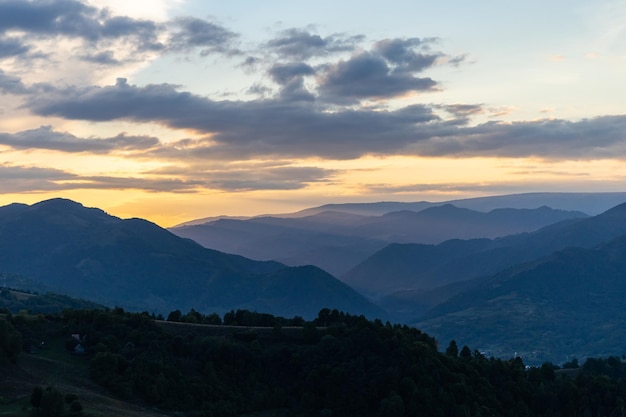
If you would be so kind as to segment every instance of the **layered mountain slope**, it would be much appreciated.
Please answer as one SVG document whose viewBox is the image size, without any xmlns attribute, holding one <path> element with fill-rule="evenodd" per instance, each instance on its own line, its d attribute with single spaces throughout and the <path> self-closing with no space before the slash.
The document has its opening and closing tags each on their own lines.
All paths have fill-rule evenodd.
<svg viewBox="0 0 626 417">
<path fill-rule="evenodd" d="M 626 233 L 626 204 L 622 204 L 591 218 L 568 220 L 551 225 L 534 232 L 494 239 L 450 240 L 437 245 L 397 244 L 389 245 L 369 258 L 342 277 L 342 280 L 360 291 L 377 296 L 387 295 L 399 291 L 404 291 L 402 297 L 406 300 L 408 290 L 416 290 L 416 305 L 422 292 L 449 284 L 496 273 L 508 267 L 521 263 L 531 261 L 566 247 L 592 247 L 615 238 Z"/>
<path fill-rule="evenodd" d="M 539 358 L 561 362 L 576 357 L 580 359 L 591 356 L 623 355 L 626 351 L 626 335 L 623 331 L 623 324 L 626 320 L 624 301 L 626 297 L 626 235 L 593 249 L 577 248 L 567 248 L 534 262 L 513 267 L 487 279 L 441 304 L 428 314 L 428 318 L 416 324 L 445 343 L 454 338 L 458 342 L 472 346 L 498 356 L 512 355 L 516 352 L 527 359 Z"/>
<path fill-rule="evenodd" d="M 626 192 L 609 192 L 587 193 L 565 192 L 558 193 L 542 192 L 535 193 L 524 193 L 451 200 L 440 202 L 386 202 L 330 204 L 310 208 L 294 213 L 279 215 L 275 217 L 304 217 L 327 211 L 336 211 L 361 215 L 374 216 L 396 211 L 420 211 L 427 208 L 447 204 L 482 212 L 486 212 L 500 208 L 530 209 L 542 206 L 546 206 L 567 211 L 581 211 L 591 215 L 597 215 L 626 200 Z"/>
<path fill-rule="evenodd" d="M 170 229 L 178 235 L 193 239 L 206 247 L 261 260 L 277 260 L 290 265 L 314 264 L 336 275 L 341 275 L 389 243 L 436 243 L 453 238 L 495 237 L 535 230 L 539 228 L 566 219 L 587 217 L 584 213 L 555 210 L 545 207 L 534 209 L 499 209 L 484 213 L 448 205 L 431 207 L 419 212 L 409 211 L 390 212 L 381 216 L 368 216 L 328 211 L 301 218 L 261 217 L 245 220 L 223 219 L 201 225 L 192 225 Z"/>
<path fill-rule="evenodd" d="M 30 206 L 12 205 L 0 208 L 0 272 L 22 275 L 57 291 L 135 310 L 140 309 L 164 312 L 194 308 L 200 311 L 221 312 L 235 308 L 262 309 L 268 313 L 281 314 L 286 311 L 302 315 L 308 315 L 324 307 L 336 308 L 370 316 L 383 315 L 380 310 L 330 275 L 318 269 L 303 269 L 289 268 L 277 262 L 261 262 L 204 248 L 191 240 L 181 238 L 145 220 L 139 219 L 122 220 L 97 209 L 88 208 L 69 200 L 53 199 Z M 310 300 L 307 306 L 302 305 L 299 294 L 289 293 L 295 281 L 307 286 Z M 282 293 L 282 298 L 275 297 L 275 293 Z M 336 305 L 327 305 L 332 300 Z"/>
<path fill-rule="evenodd" d="M 385 246 L 387 242 L 375 239 L 356 237 L 342 233 L 342 227 L 353 220 L 359 220 L 361 216 L 344 215 L 340 213 L 336 216 L 332 213 L 325 213 L 311 218 L 297 219 L 262 218 L 246 220 L 222 219 L 205 224 L 174 228 L 170 230 L 179 236 L 192 239 L 206 247 L 228 253 L 236 254 L 259 260 L 274 260 L 290 265 L 298 266 L 313 264 L 333 274 L 343 273 L 376 251 Z"/>
</svg>

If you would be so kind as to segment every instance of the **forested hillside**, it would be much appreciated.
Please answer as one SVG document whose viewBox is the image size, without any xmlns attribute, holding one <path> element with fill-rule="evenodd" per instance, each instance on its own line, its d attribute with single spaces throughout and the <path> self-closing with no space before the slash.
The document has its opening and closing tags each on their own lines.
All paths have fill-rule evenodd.
<svg viewBox="0 0 626 417">
<path fill-rule="evenodd" d="M 24 277 L 29 289 L 48 290 L 90 300 L 109 306 L 119 306 L 134 311 L 167 312 L 176 308 L 196 308 L 204 312 L 225 312 L 233 308 L 257 310 L 279 315 L 299 315 L 312 319 L 322 307 L 333 307 L 374 318 L 383 317 L 384 312 L 355 291 L 321 269 L 312 266 L 291 268 L 274 261 L 261 262 L 204 248 L 191 240 L 179 237 L 144 219 L 121 219 L 94 208 L 87 208 L 71 200 L 53 199 L 30 205 L 16 204 L 0 207 L 0 285 L 17 285 L 15 277 Z"/>
<path fill-rule="evenodd" d="M 119 399 L 158 407 L 165 412 L 191 416 L 273 415 L 278 416 L 468 416 L 591 416 L 620 415 L 626 403 L 626 368 L 619 358 L 590 359 L 579 369 L 574 361 L 564 371 L 550 363 L 528 368 L 519 358 L 501 359 L 488 358 L 466 346 L 460 347 L 452 340 L 441 353 L 436 340 L 415 328 L 370 320 L 328 309 L 322 310 L 314 321 L 306 322 L 300 318 L 286 319 L 244 311 L 232 311 L 222 318 L 215 315 L 205 316 L 192 310 L 188 314 L 173 311 L 170 318 L 185 321 L 177 325 L 186 330 L 173 334 L 166 332 L 146 313 L 129 313 L 119 308 L 112 310 L 69 310 L 34 321 L 10 315 L 0 319 L 1 328 L 15 340 L 34 340 L 43 335 L 65 337 L 68 358 L 79 344 L 88 360 L 90 378 Z M 32 396 L 36 397 L 56 389 L 34 386 Z M 41 411 L 41 402 L 31 401 L 33 412 Z M 8 358 L 19 365 L 22 355 Z M 233 333 L 233 323 L 243 326 Z M 83 363 L 85 356 L 74 357 Z M 213 326 L 196 323 L 211 322 Z"/>
</svg>

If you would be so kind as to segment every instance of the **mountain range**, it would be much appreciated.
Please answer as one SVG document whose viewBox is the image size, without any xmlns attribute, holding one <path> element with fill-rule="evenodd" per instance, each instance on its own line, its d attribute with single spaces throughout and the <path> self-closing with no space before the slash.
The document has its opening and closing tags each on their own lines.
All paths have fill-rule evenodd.
<svg viewBox="0 0 626 417">
<path fill-rule="evenodd" d="M 405 318 L 415 318 L 444 299 L 466 289 L 468 280 L 490 276 L 515 265 L 531 261 L 568 247 L 590 248 L 626 234 L 626 205 L 622 204 L 594 217 L 565 220 L 532 232 L 491 239 L 450 240 L 437 245 L 405 244 L 390 244 L 341 277 L 343 281 L 362 292 L 377 298 L 383 297 L 380 303 L 393 314 L 398 314 Z"/>
<path fill-rule="evenodd" d="M 626 335 L 623 330 L 626 314 L 623 303 L 626 295 L 626 234 L 595 248 L 565 248 L 539 260 L 513 267 L 481 281 L 431 310 L 425 318 L 413 324 L 442 340 L 455 340 L 482 350 L 489 356 L 506 357 L 520 356 L 530 363 L 550 360 L 559 363 L 578 358 L 618 355 L 626 353 Z"/>
<path fill-rule="evenodd" d="M 581 211 L 590 215 L 597 215 L 621 203 L 626 201 L 626 192 L 594 192 L 590 193 L 572 192 L 535 192 L 531 193 L 510 194 L 450 200 L 438 202 L 423 201 L 415 202 L 399 202 L 389 201 L 369 203 L 349 203 L 327 204 L 302 210 L 294 213 L 288 213 L 268 216 L 272 217 L 304 217 L 328 211 L 332 211 L 370 216 L 382 215 L 386 213 L 405 210 L 412 211 L 420 211 L 430 207 L 448 204 L 481 212 L 488 212 L 495 209 L 506 208 L 531 209 L 542 206 L 547 206 L 555 209 L 567 211 Z M 183 224 L 195 224 L 206 223 L 205 219 L 197 219 Z"/>
<path fill-rule="evenodd" d="M 240 243 L 245 235 L 279 241 L 287 254 L 299 234 L 303 243 L 314 237 L 329 244 L 325 256 L 341 257 L 348 252 L 333 249 L 343 237 L 346 248 L 355 235 L 366 243 L 370 232 L 377 237 L 368 243 L 383 244 L 372 255 L 337 279 L 316 265 L 288 266 L 275 260 L 260 261 L 207 248 L 142 219 L 121 219 L 69 200 L 55 199 L 31 205 L 14 204 L 0 208 L 0 286 L 25 286 L 34 291 L 53 291 L 129 310 L 163 312 L 194 309 L 206 313 L 245 309 L 285 316 L 313 317 L 324 307 L 407 323 L 429 332 L 444 347 L 451 338 L 495 357 L 522 356 L 529 363 L 551 360 L 560 363 L 569 359 L 624 354 L 626 337 L 620 329 L 626 318 L 622 304 L 626 294 L 626 202 L 591 217 L 581 212 L 547 208 L 500 208 L 484 212 L 448 205 L 429 207 L 418 212 L 398 211 L 376 216 L 324 211 L 307 217 L 212 220 L 210 226 L 224 225 L 223 236 Z M 392 224 L 395 219 L 403 219 L 406 234 L 413 226 L 408 223 L 420 218 L 425 231 L 439 229 L 457 236 L 437 243 L 385 243 L 382 224 Z M 515 226 L 533 229 L 503 236 L 460 239 L 466 234 Z"/>
<path fill-rule="evenodd" d="M 380 215 L 370 216 L 338 211 L 322 211 L 305 217 L 258 217 L 244 220 L 223 218 L 202 224 L 191 224 L 170 229 L 174 234 L 192 239 L 208 248 L 236 254 L 259 260 L 276 260 L 292 266 L 314 264 L 337 276 L 341 276 L 371 255 L 391 243 L 437 243 L 454 238 L 467 239 L 481 237 L 490 238 L 531 231 L 566 219 L 588 217 L 584 212 L 557 210 L 544 206 L 533 209 L 521 209 L 501 208 L 484 213 L 448 204 L 429 207 L 417 212 L 408 210 L 390 212 Z M 390 202 L 385 205 L 392 207 Z"/>
<path fill-rule="evenodd" d="M 525 362 L 539 364 L 546 359 L 561 363 L 576 357 L 581 359 L 594 356 L 621 355 L 626 351 L 626 336 L 620 331 L 626 316 L 623 310 L 623 300 L 626 295 L 626 203 L 617 205 L 591 217 L 576 211 L 568 212 L 573 215 L 536 229 L 504 236 L 463 239 L 471 228 L 457 227 L 457 237 L 434 244 L 395 242 L 387 245 L 340 277 L 345 282 L 372 298 L 398 320 L 408 322 L 436 337 L 444 347 L 450 339 L 477 348 L 488 356 L 509 357 L 522 356 Z M 480 217 L 500 211 L 520 215 L 520 209 L 497 209 L 484 213 L 449 205 L 425 208 L 418 212 L 392 212 L 377 216 L 382 219 L 404 216 L 405 232 L 411 228 L 406 219 L 420 215 L 433 219 L 454 213 L 471 224 L 478 224 Z M 306 217 L 237 220 L 243 234 L 247 224 L 293 225 L 320 215 L 338 219 L 338 213 L 309 210 Z M 361 212 L 344 212 L 340 215 L 357 225 L 373 226 L 372 217 Z M 438 228 L 453 230 L 444 220 Z M 376 236 L 374 227 L 366 235 Z M 335 205 L 323 209 L 340 209 Z M 267 228 L 264 233 L 270 233 L 275 229 Z"/>
<path fill-rule="evenodd" d="M 113 306 L 166 313 L 175 309 L 187 310 L 194 308 L 199 311 L 218 313 L 240 308 L 290 316 L 314 317 L 320 309 L 330 306 L 373 317 L 383 316 L 384 312 L 349 287 L 326 272 L 314 266 L 291 268 L 274 261 L 261 262 L 204 248 L 191 240 L 181 238 L 150 222 L 137 218 L 123 220 L 109 215 L 99 209 L 87 208 L 71 200 L 53 199 L 32 205 L 14 204 L 0 208 L 0 273 L 22 276 L 51 290 Z"/>
</svg>

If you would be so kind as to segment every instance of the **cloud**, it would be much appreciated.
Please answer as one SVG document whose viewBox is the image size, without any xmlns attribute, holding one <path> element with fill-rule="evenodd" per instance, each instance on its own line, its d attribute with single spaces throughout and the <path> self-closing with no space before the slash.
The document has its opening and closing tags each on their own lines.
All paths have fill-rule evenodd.
<svg viewBox="0 0 626 417">
<path fill-rule="evenodd" d="M 15 95 L 25 94 L 29 92 L 29 90 L 22 82 L 20 78 L 8 75 L 0 68 L 0 91 L 4 94 L 17 94 Z"/>
<path fill-rule="evenodd" d="M 435 41 L 434 39 L 422 40 L 418 38 L 400 39 L 387 39 L 379 41 L 375 44 L 373 49 L 380 54 L 381 57 L 398 66 L 397 70 L 409 72 L 419 72 L 434 65 L 437 59 L 443 56 L 441 52 L 431 53 L 420 53 L 416 52 L 415 48 L 429 49 L 429 45 Z"/>
<path fill-rule="evenodd" d="M 23 43 L 22 41 L 13 37 L 4 37 L 0 39 L 0 59 L 10 57 L 16 56 L 23 55 L 27 54 L 31 48 Z"/>
<path fill-rule="evenodd" d="M 206 186 L 217 189 L 232 191 L 267 190 L 292 190 L 305 188 L 309 183 L 326 182 L 336 171 L 313 167 L 280 166 L 278 167 L 265 167 L 261 170 L 256 168 L 233 168 L 206 172 Z"/>
<path fill-rule="evenodd" d="M 24 32 L 42 37 L 58 36 L 77 37 L 93 42 L 105 39 L 115 39 L 131 37 L 144 48 L 150 48 L 154 47 L 158 30 L 157 25 L 153 22 L 146 20 L 139 20 L 121 16 L 110 16 L 106 10 L 100 10 L 79 1 L 71 0 L 51 0 L 43 1 L 5 0 L 0 3 L 0 32 L 5 33 L 11 31 Z"/>
<path fill-rule="evenodd" d="M 468 115 L 481 111 L 480 105 L 460 105 L 442 106 L 446 111 L 454 113 L 452 119 L 444 119 L 436 113 L 437 106 L 414 105 L 393 110 L 343 109 L 331 111 L 316 102 L 292 102 L 276 98 L 247 101 L 217 101 L 180 91 L 178 87 L 166 84 L 137 87 L 120 80 L 114 87 L 56 90 L 33 98 L 27 105 L 35 114 L 93 121 L 126 120 L 138 122 L 156 122 L 175 129 L 191 129 L 207 135 L 207 139 L 180 142 L 161 146 L 156 152 L 162 157 L 176 158 L 184 154 L 199 158 L 226 158 L 230 160 L 255 156 L 318 157 L 337 159 L 357 158 L 367 154 L 389 155 L 406 154 L 429 156 L 487 156 L 563 158 L 610 158 L 618 155 L 626 156 L 626 115 L 608 116 L 578 121 L 552 120 L 529 121 L 512 123 L 490 122 L 475 126 L 467 126 Z"/>
<path fill-rule="evenodd" d="M 238 52 L 232 45 L 234 41 L 238 38 L 238 35 L 214 23 L 192 17 L 180 17 L 172 21 L 169 25 L 173 28 L 168 47 L 170 50 L 179 51 L 186 51 L 195 48 L 200 48 L 202 56 L 215 52 L 233 54 Z"/>
<path fill-rule="evenodd" d="M 291 63 L 287 64 L 276 64 L 269 70 L 269 74 L 276 83 L 284 85 L 289 83 L 295 79 L 314 74 L 315 70 L 309 65 L 305 63 Z"/>
<path fill-rule="evenodd" d="M 103 51 L 91 54 L 85 54 L 79 57 L 84 61 L 90 62 L 102 65 L 117 65 L 121 63 L 120 61 L 115 58 L 113 51 L 107 50 L 108 51 Z"/>
<path fill-rule="evenodd" d="M 366 99 L 372 99 L 391 98 L 404 95 L 408 93 L 430 91 L 434 90 L 438 83 L 430 78 L 420 78 L 407 71 L 396 71 L 384 58 L 379 55 L 364 52 L 354 56 L 347 60 L 329 66 L 326 73 L 322 78 L 319 89 L 324 98 L 330 101 L 341 103 Z"/>
<path fill-rule="evenodd" d="M 598 192 L 623 192 L 624 177 L 620 175 L 610 178 L 595 179 L 586 174 L 574 175 L 569 175 L 565 173 L 547 173 L 551 175 L 557 175 L 562 178 L 552 178 L 548 183 L 542 178 L 542 173 L 534 171 L 528 174 L 520 175 L 520 179 L 494 179 L 490 181 L 470 182 L 426 183 L 418 183 L 401 185 L 386 183 L 364 185 L 362 189 L 364 193 L 375 195 L 417 195 L 423 198 L 424 194 L 441 195 L 450 195 L 450 199 L 460 195 L 466 196 L 470 193 L 477 196 L 541 192 L 579 192 L 583 190 L 594 190 Z M 532 174 L 537 175 L 537 178 L 533 178 Z"/>
<path fill-rule="evenodd" d="M 198 182 L 167 178 L 133 178 L 102 176 L 81 176 L 65 171 L 52 168 L 28 167 L 0 163 L 0 178 L 4 178 L 0 183 L 0 193 L 35 193 L 82 189 L 112 190 L 136 189 L 151 192 L 168 192 L 183 193 L 196 192 L 202 183 Z"/>
<path fill-rule="evenodd" d="M 276 53 L 279 57 L 294 60 L 304 60 L 315 57 L 320 57 L 339 52 L 353 51 L 356 45 L 365 38 L 360 35 L 347 37 L 343 35 L 337 34 L 325 37 L 311 33 L 307 30 L 292 28 L 282 32 L 276 37 L 265 44 L 263 49 L 268 49 Z"/>
<path fill-rule="evenodd" d="M 75 175 L 59 170 L 50 168 L 28 167 L 8 165 L 0 163 L 0 178 L 4 179 L 0 183 L 0 192 L 5 193 L 38 192 L 59 190 L 57 181 L 66 181 L 76 178 Z"/>
<path fill-rule="evenodd" d="M 155 138 L 144 136 L 128 136 L 123 133 L 111 138 L 79 138 L 66 132 L 56 132 L 49 126 L 43 126 L 37 129 L 19 132 L 14 134 L 0 133 L 0 144 L 16 149 L 39 149 L 52 150 L 70 153 L 87 153 L 102 154 L 125 151 L 138 150 L 147 150 L 159 144 L 159 140 Z"/>
<path fill-rule="evenodd" d="M 101 121 L 121 119 L 139 122 L 157 122 L 176 129 L 191 129 L 211 135 L 209 143 L 200 149 L 214 157 L 225 156 L 233 158 L 254 155 L 319 156 L 341 159 L 357 157 L 369 153 L 392 153 L 421 138 L 425 133 L 420 127 L 439 120 L 429 107 L 419 105 L 409 106 L 396 111 L 350 110 L 331 112 L 307 102 L 297 105 L 277 99 L 246 101 L 215 101 L 186 92 L 179 92 L 177 87 L 168 84 L 139 87 L 130 85 L 121 78 L 115 86 L 100 88 L 71 88 L 38 95 L 27 102 L 27 107 L 37 114 L 45 116 L 58 116 L 70 119 Z"/>
<path fill-rule="evenodd" d="M 186 180 L 174 178 L 138 178 L 99 176 L 81 176 L 78 180 L 63 184 L 64 189 L 87 189 L 110 190 L 125 190 L 132 189 L 150 192 L 191 193 L 195 193 L 203 186 L 203 182 Z"/>
<path fill-rule="evenodd" d="M 198 50 L 202 56 L 213 52 L 231 54 L 238 52 L 231 45 L 237 38 L 236 34 L 215 23 L 192 17 L 181 17 L 165 23 L 157 22 L 151 20 L 112 15 L 108 9 L 101 9 L 76 0 L 2 0 L 0 4 L 0 57 L 18 56 L 24 59 L 31 57 L 27 54 L 36 48 L 37 42 L 60 38 L 84 41 L 83 50 L 88 49 L 88 53 L 80 53 L 78 57 L 85 61 L 108 65 L 123 64 L 122 60 L 115 58 L 111 48 L 114 46 L 124 52 L 125 61 L 138 61 L 146 58 L 146 53 L 177 53 Z M 5 36 L 10 33 L 12 37 Z"/>
<path fill-rule="evenodd" d="M 141 177 L 118 177 L 102 175 L 81 176 L 61 170 L 52 168 L 28 167 L 0 163 L 0 178 L 4 179 L 0 184 L 0 193 L 43 192 L 83 189 L 102 190 L 125 190 L 132 189 L 150 192 L 194 193 L 202 189 L 212 189 L 226 191 L 273 190 L 290 190 L 306 188 L 311 183 L 324 182 L 334 175 L 335 171 L 314 167 L 290 166 L 280 166 L 280 163 L 260 168 L 256 166 L 218 166 L 214 169 L 198 166 L 178 166 L 174 168 L 164 168 L 143 173 Z"/>
<path fill-rule="evenodd" d="M 309 184 L 330 181 L 337 171 L 311 166 L 292 166 L 289 161 L 270 160 L 262 162 L 248 162 L 198 161 L 191 158 L 187 158 L 174 165 L 166 166 L 144 173 L 148 175 L 154 175 L 175 177 L 199 184 L 206 188 L 217 189 L 225 191 L 276 190 L 289 190 L 306 188 Z"/>
<path fill-rule="evenodd" d="M 437 90 L 438 83 L 429 77 L 418 77 L 416 74 L 435 65 L 441 59 L 447 56 L 441 52 L 431 52 L 430 47 L 436 39 L 402 38 L 387 39 L 376 42 L 369 51 L 362 50 L 352 54 L 349 58 L 332 61 L 331 54 L 338 52 L 354 52 L 357 43 L 362 41 L 363 37 L 346 38 L 337 36 L 324 38 L 301 30 L 292 29 L 284 32 L 282 37 L 276 38 L 268 43 L 269 48 L 276 50 L 280 58 L 288 58 L 289 62 L 274 62 L 268 71 L 271 78 L 282 87 L 280 94 L 285 97 L 309 98 L 315 94 L 318 100 L 336 104 L 350 105 L 363 100 L 375 100 L 392 98 L 412 93 Z M 316 75 L 314 91 L 304 90 L 303 77 Z M 318 63 L 314 66 L 306 61 L 311 57 L 328 57 L 328 62 Z M 247 64 L 258 64 L 259 60 L 255 59 Z"/>
<path fill-rule="evenodd" d="M 450 114 L 454 117 L 454 123 L 458 125 L 465 125 L 469 123 L 472 116 L 479 114 L 483 114 L 485 111 L 483 105 L 477 104 L 453 104 L 449 105 L 437 105 L 433 107 L 443 110 Z"/>
<path fill-rule="evenodd" d="M 78 1 L 68 0 L 45 1 L 5 0 L 0 3 L 0 31 L 4 32 L 12 30 L 25 31 L 44 34 L 59 33 L 76 35 L 80 28 L 92 25 L 86 24 L 90 16 L 95 15 L 97 10 Z"/>
<path fill-rule="evenodd" d="M 621 158 L 626 157 L 626 114 L 585 119 L 579 121 L 551 120 L 528 121 L 511 123 L 491 122 L 472 127 L 465 127 L 445 137 L 438 137 L 415 144 L 414 151 L 421 155 L 432 156 L 453 156 L 536 157 L 550 159 L 588 159 Z"/>
<path fill-rule="evenodd" d="M 98 155 L 112 155 L 147 160 L 157 158 L 164 162 L 168 160 L 176 164 L 140 173 L 140 177 L 81 176 L 53 168 L 31 168 L 0 164 L 0 177 L 12 183 L 0 187 L 0 192 L 22 192 L 31 190 L 35 192 L 76 189 L 139 189 L 151 192 L 196 192 L 200 189 L 217 189 L 226 191 L 269 190 L 289 190 L 305 188 L 310 183 L 326 181 L 337 171 L 316 167 L 292 166 L 287 162 L 272 160 L 265 162 L 228 163 L 204 160 L 204 151 L 197 140 L 187 139 L 170 144 L 163 144 L 155 138 L 130 136 L 123 134 L 110 138 L 80 138 L 68 133 L 54 131 L 50 126 L 43 126 L 37 129 L 10 134 L 0 133 L 0 144 L 19 150 L 51 150 L 68 153 L 88 153 Z"/>
<path fill-rule="evenodd" d="M 307 90 L 304 84 L 304 77 L 314 75 L 315 71 L 310 65 L 303 63 L 291 63 L 287 64 L 276 64 L 269 70 L 269 74 L 274 81 L 281 86 L 280 96 L 288 101 L 314 101 L 315 99 L 312 93 Z"/>
</svg>

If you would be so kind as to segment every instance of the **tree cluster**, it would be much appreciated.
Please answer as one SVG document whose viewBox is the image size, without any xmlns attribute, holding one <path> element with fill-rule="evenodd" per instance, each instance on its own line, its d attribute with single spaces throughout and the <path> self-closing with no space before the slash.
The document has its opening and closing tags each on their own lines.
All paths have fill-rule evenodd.
<svg viewBox="0 0 626 417">
<path fill-rule="evenodd" d="M 184 335 L 171 335 L 164 332 L 148 313 L 129 313 L 119 309 L 109 310 L 68 310 L 55 319 L 61 321 L 66 332 L 80 335 L 80 342 L 92 358 L 90 371 L 93 380 L 119 397 L 197 416 L 234 416 L 247 413 L 270 412 L 274 415 L 313 416 L 469 416 L 621 416 L 626 410 L 626 366 L 620 358 L 589 359 L 579 368 L 573 363 L 564 370 L 548 362 L 539 367 L 526 367 L 519 357 L 508 360 L 488 358 L 464 345 L 461 349 L 453 340 L 443 352 L 433 338 L 415 328 L 324 309 L 314 321 L 300 323 L 298 338 L 284 336 L 281 332 L 270 332 L 271 337 L 240 338 L 223 335 L 191 330 Z M 280 328 L 285 319 L 240 310 L 227 313 L 221 322 Z M 203 323 L 205 316 L 195 316 L 192 310 L 188 315 Z"/>
<path fill-rule="evenodd" d="M 32 417 L 62 417 L 66 416 L 73 417 L 78 417 L 83 416 L 83 407 L 77 395 L 72 393 L 64 394 L 56 388 L 51 386 L 44 388 L 40 386 L 36 386 L 32 392 L 30 402 L 33 407 Z"/>
<path fill-rule="evenodd" d="M 23 348 L 22 335 L 13 325 L 10 314 L 5 317 L 0 319 L 0 364 L 7 363 L 15 363 L 19 354 Z"/>
</svg>

